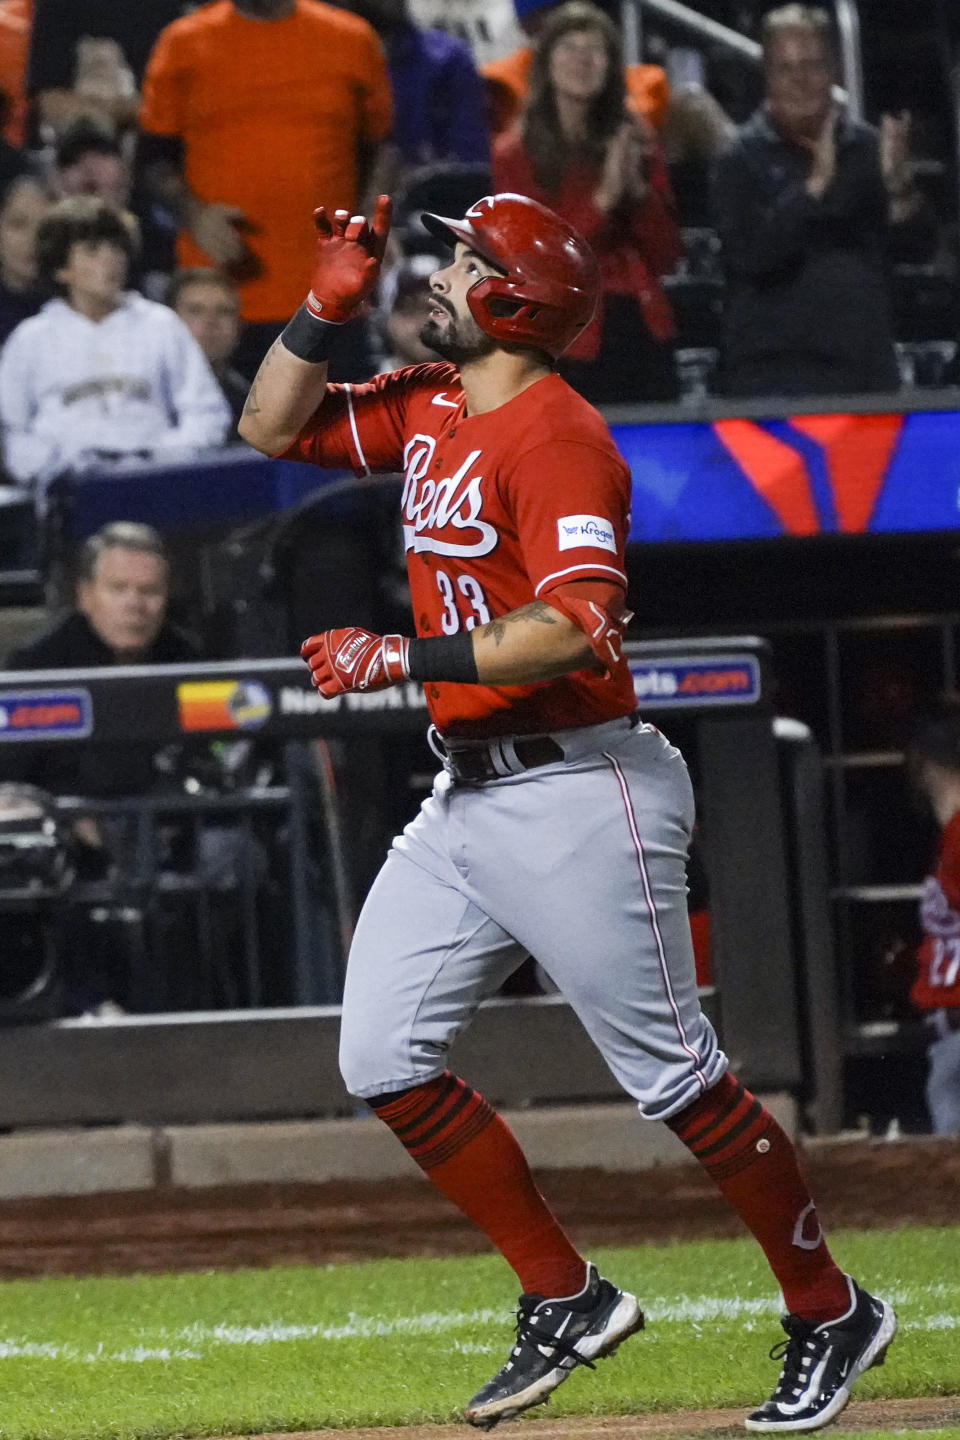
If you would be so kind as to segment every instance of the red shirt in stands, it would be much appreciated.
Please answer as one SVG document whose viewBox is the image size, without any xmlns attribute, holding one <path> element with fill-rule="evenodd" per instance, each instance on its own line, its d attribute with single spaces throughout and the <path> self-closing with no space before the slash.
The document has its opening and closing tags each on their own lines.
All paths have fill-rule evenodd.
<svg viewBox="0 0 960 1440">
<path fill-rule="evenodd" d="M 515 128 L 496 142 L 493 153 L 493 177 L 495 190 L 520 193 L 548 206 L 577 229 L 589 243 L 597 259 L 601 276 L 601 295 L 630 295 L 637 301 L 651 335 L 664 342 L 674 334 L 674 313 L 659 278 L 674 269 L 683 250 L 667 168 L 658 145 L 654 150 L 646 195 L 642 202 L 626 201 L 609 215 L 598 208 L 593 198 L 601 179 L 601 166 L 582 160 L 570 166 L 557 193 L 547 192 L 537 181 L 519 130 Z M 595 360 L 600 348 L 603 298 L 595 317 L 564 354 L 567 359 Z"/>
<path fill-rule="evenodd" d="M 926 1010 L 960 1006 L 960 811 L 945 826 L 941 835 L 936 870 L 925 882 L 921 906 L 921 918 L 925 935 L 917 953 L 918 973 L 910 996 L 918 1008 Z"/>
<path fill-rule="evenodd" d="M 504 615 L 574 578 L 612 580 L 627 584 L 624 559 L 630 496 L 630 474 L 599 414 L 555 374 L 543 378 L 494 411 L 468 416 L 457 369 L 443 362 L 407 368 L 358 385 L 331 385 L 321 407 L 282 457 L 326 466 L 403 473 L 402 521 L 417 636 L 452 634 Z M 432 719 L 442 735 L 474 737 L 542 733 L 599 723 L 632 712 L 636 703 L 628 665 L 622 659 L 609 676 L 585 670 L 521 687 L 429 683 L 424 687 Z"/>
</svg>

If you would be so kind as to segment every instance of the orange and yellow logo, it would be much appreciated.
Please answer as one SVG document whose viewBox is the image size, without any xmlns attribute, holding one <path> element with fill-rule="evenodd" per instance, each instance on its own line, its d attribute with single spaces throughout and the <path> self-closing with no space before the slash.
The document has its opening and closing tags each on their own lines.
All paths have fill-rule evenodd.
<svg viewBox="0 0 960 1440">
<path fill-rule="evenodd" d="M 183 731 L 192 732 L 257 729 L 265 723 L 272 713 L 272 702 L 268 690 L 258 681 L 218 680 L 214 681 L 182 682 L 177 686 L 177 695 L 180 727 Z"/>
</svg>

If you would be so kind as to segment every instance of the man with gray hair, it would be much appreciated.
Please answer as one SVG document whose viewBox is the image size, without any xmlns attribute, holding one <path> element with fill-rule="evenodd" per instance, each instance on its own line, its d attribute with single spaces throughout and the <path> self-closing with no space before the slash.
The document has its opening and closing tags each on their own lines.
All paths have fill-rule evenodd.
<svg viewBox="0 0 960 1440">
<path fill-rule="evenodd" d="M 6 658 L 7 671 L 67 670 L 72 678 L 78 669 L 133 663 L 153 664 L 190 662 L 200 659 L 198 645 L 168 622 L 169 566 L 161 535 L 148 525 L 118 520 L 86 539 L 77 558 L 76 605 L 58 616 L 39 635 L 14 649 Z M 188 752 L 144 743 L 97 748 L 81 740 L 37 746 L 6 745 L 0 751 L 0 780 L 28 783 L 54 795 L 75 795 L 95 800 L 148 794 L 165 786 L 182 771 Z M 112 929 L 100 925 L 95 945 L 82 923 L 64 951 L 67 1010 L 105 1018 L 118 1013 L 118 993 L 128 1008 L 132 1000 L 125 991 L 126 952 Z M 130 861 L 135 854 L 131 822 L 124 817 L 80 815 L 72 823 L 75 859 L 84 877 L 102 879 Z"/>
<path fill-rule="evenodd" d="M 894 391 L 900 386 L 886 284 L 886 266 L 893 250 L 917 260 L 936 242 L 922 196 L 913 184 L 909 162 L 909 116 L 884 116 L 879 132 L 849 117 L 833 96 L 837 67 L 831 21 L 825 9 L 790 3 L 768 13 L 762 26 L 766 99 L 717 164 L 713 194 L 715 222 L 723 243 L 729 290 L 720 388 L 730 396 L 792 395 Z"/>
<path fill-rule="evenodd" d="M 194 662 L 201 657 L 196 643 L 168 622 L 169 566 L 161 536 L 149 525 L 122 521 L 111 523 L 85 541 L 78 556 L 76 602 L 37 636 L 14 649 L 7 657 L 6 670 L 76 669 L 117 664 L 154 664 Z M 27 780 L 53 792 L 100 796 L 144 793 L 156 784 L 158 777 L 154 764 L 154 746 L 132 745 L 99 751 L 81 743 L 64 742 L 22 757 L 31 773 L 9 774 L 8 764 L 16 761 L 22 747 L 7 747 L 3 777 Z"/>
</svg>

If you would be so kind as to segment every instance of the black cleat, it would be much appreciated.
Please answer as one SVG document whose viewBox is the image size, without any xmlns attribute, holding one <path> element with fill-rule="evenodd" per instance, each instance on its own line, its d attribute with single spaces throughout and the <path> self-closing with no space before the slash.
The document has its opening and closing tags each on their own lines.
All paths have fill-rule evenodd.
<svg viewBox="0 0 960 1440">
<path fill-rule="evenodd" d="M 475 1395 L 464 1410 L 464 1418 L 473 1426 L 487 1430 L 533 1406 L 543 1403 L 579 1363 L 594 1369 L 593 1361 L 613 1354 L 623 1340 L 643 1328 L 645 1320 L 635 1297 L 612 1286 L 589 1262 L 585 1287 L 576 1295 L 556 1299 L 528 1293 L 521 1296 L 517 1313 L 517 1342 L 501 1370 Z"/>
<path fill-rule="evenodd" d="M 867 1293 L 848 1277 L 851 1296 L 851 1308 L 839 1319 L 815 1325 L 791 1313 L 780 1321 L 789 1338 L 771 1350 L 770 1357 L 784 1362 L 773 1396 L 745 1419 L 746 1428 L 756 1431 L 807 1431 L 825 1426 L 837 1417 L 847 1404 L 853 1384 L 869 1368 L 883 1363 L 887 1349 L 897 1330 L 896 1315 L 888 1303 Z"/>
</svg>

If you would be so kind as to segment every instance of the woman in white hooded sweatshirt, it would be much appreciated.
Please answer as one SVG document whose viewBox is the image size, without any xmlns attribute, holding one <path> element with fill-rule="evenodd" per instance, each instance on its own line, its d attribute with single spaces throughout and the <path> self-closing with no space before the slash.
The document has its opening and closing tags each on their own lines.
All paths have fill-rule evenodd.
<svg viewBox="0 0 960 1440">
<path fill-rule="evenodd" d="M 83 196 L 61 201 L 41 223 L 37 238 L 38 278 L 57 295 L 11 333 L 0 355 L 0 418 L 6 471 L 16 482 L 42 490 L 54 476 L 139 457 L 173 461 L 222 444 L 230 423 L 230 410 L 201 350 L 179 318 L 169 309 L 124 288 L 137 245 L 135 221 L 99 199 Z"/>
</svg>

